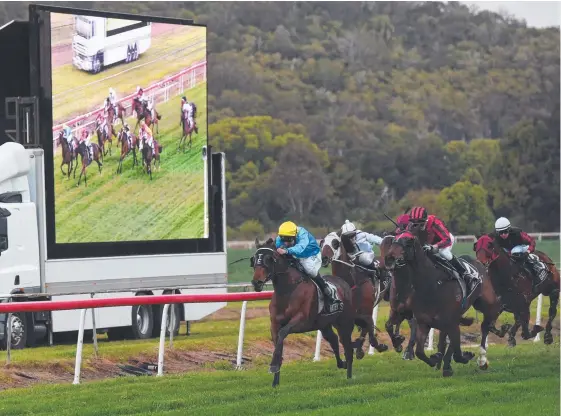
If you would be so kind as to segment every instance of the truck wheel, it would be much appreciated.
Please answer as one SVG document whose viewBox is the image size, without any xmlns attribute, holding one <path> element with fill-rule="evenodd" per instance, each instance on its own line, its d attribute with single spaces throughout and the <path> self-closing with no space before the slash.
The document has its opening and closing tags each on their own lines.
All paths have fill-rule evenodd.
<svg viewBox="0 0 561 416">
<path fill-rule="evenodd" d="M 132 60 L 132 56 L 131 47 L 129 46 L 127 46 L 127 53 L 125 62 L 128 63 L 130 63 Z"/>
<path fill-rule="evenodd" d="M 11 317 L 10 322 L 6 324 L 6 330 L 9 323 L 11 325 L 11 349 L 17 350 L 25 348 L 27 341 L 27 323 L 25 313 L 13 313 Z M 7 329 L 5 333 L 7 334 Z"/>
<path fill-rule="evenodd" d="M 146 339 L 151 337 L 153 329 L 154 323 L 153 309 L 151 305 L 137 305 L 132 307 L 132 330 L 133 338 L 138 339 Z"/>
<path fill-rule="evenodd" d="M 132 56 L 133 56 L 133 60 L 136 61 L 139 57 L 138 49 L 138 45 L 136 43 L 133 47 Z"/>
<path fill-rule="evenodd" d="M 166 331 L 166 335 L 169 335 L 173 327 L 173 332 L 174 336 L 178 335 L 179 334 L 179 330 L 181 318 L 180 304 L 172 304 L 169 309 L 167 318 Z M 171 309 L 174 308 L 174 315 L 175 319 L 173 323 L 171 321 Z"/>
</svg>

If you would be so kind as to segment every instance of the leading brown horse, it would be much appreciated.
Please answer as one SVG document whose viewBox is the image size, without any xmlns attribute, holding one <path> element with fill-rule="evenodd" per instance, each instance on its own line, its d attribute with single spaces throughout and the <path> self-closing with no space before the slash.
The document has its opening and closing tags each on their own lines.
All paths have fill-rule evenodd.
<svg viewBox="0 0 561 416">
<path fill-rule="evenodd" d="M 65 132 L 61 131 L 57 138 L 58 143 L 61 147 L 62 151 L 62 159 L 60 167 L 62 173 L 69 179 L 72 171 L 74 168 L 74 178 L 78 162 L 77 159 L 77 153 L 74 148 L 74 146 L 77 146 L 77 142 L 74 137 L 71 142 L 72 144 L 71 146 L 63 136 Z M 62 170 L 63 165 L 67 165 L 67 171 L 66 173 Z"/>
<path fill-rule="evenodd" d="M 530 307 L 531 303 L 540 293 L 550 298 L 549 316 L 544 335 L 544 343 L 549 344 L 553 343 L 552 323 L 556 315 L 560 289 L 560 275 L 552 260 L 544 252 L 534 251 L 539 259 L 546 264 L 549 270 L 548 276 L 539 287 L 539 291 L 533 290 L 531 271 L 527 270 L 522 263 L 512 259 L 498 244 L 495 240 L 488 235 L 482 235 L 474 245 L 474 250 L 479 261 L 486 265 L 494 287 L 506 311 L 513 313 L 515 318 L 515 324 L 509 329 L 509 346 L 514 347 L 516 343 L 515 336 L 518 328 L 522 327 L 522 338 L 526 340 L 534 337 L 544 329 L 540 326 L 535 324 L 533 329 L 529 332 Z"/>
<path fill-rule="evenodd" d="M 272 339 L 275 348 L 270 366 L 270 373 L 274 373 L 273 388 L 279 384 L 282 361 L 284 340 L 291 333 L 302 333 L 319 330 L 334 352 L 338 368 L 347 368 L 347 378 L 352 378 L 353 349 L 351 336 L 354 326 L 354 312 L 351 287 L 340 277 L 324 275 L 324 279 L 335 287 L 337 294 L 343 305 L 343 310 L 326 316 L 320 309 L 320 300 L 316 284 L 306 277 L 299 271 L 295 260 L 281 255 L 276 251 L 275 242 L 271 238 L 261 246 L 256 238 L 256 245 L 257 251 L 251 259 L 251 265 L 254 270 L 252 284 L 256 292 L 260 292 L 267 281 L 272 280 L 274 291 L 269 307 Z M 341 360 L 339 352 L 339 338 L 344 349 L 345 361 Z M 339 337 L 333 332 L 333 326 L 337 329 Z"/>
<path fill-rule="evenodd" d="M 182 137 L 180 138 L 177 150 L 178 152 L 181 148 L 183 143 L 183 152 L 185 152 L 185 147 L 187 135 L 190 138 L 188 143 L 189 151 L 192 147 L 192 136 L 193 130 L 198 135 L 198 129 L 195 119 L 191 126 L 182 114 L 181 122 L 182 128 Z"/>
<path fill-rule="evenodd" d="M 432 367 L 444 362 L 443 377 L 451 376 L 453 372 L 450 364 L 453 355 L 455 361 L 464 364 L 468 363 L 475 355 L 470 352 L 462 352 L 459 326 L 463 314 L 473 305 L 475 309 L 483 313 L 484 317 L 481 327 L 481 337 L 479 367 L 484 370 L 488 367 L 486 341 L 489 332 L 500 333 L 493 327 L 501 311 L 501 307 L 483 265 L 467 256 L 460 257 L 467 269 L 479 276 L 478 283 L 469 288 L 465 300 L 460 285 L 449 277 L 449 272 L 434 263 L 425 252 L 418 238 L 408 230 L 398 236 L 391 245 L 385 259 L 386 266 L 394 271 L 395 280 L 398 292 L 402 287 L 413 286 L 412 307 L 417 324 L 416 349 L 416 356 Z M 444 348 L 446 336 L 451 340 L 444 356 L 442 350 L 428 358 L 424 351 L 425 342 L 431 327 L 441 330 L 439 348 Z"/>
<path fill-rule="evenodd" d="M 370 276 L 370 272 L 352 261 L 345 247 L 348 243 L 341 244 L 341 240 L 337 233 L 333 232 L 326 236 L 320 243 L 322 259 L 322 266 L 327 267 L 330 263 L 332 267 L 332 275 L 343 278 L 351 287 L 353 295 L 353 303 L 356 312 L 355 319 L 355 323 L 360 329 L 360 336 L 353 342 L 356 349 L 356 358 L 360 360 L 365 356 L 364 352 L 362 348 L 364 344 L 366 335 L 368 332 L 370 345 L 378 351 L 381 352 L 387 351 L 388 347 L 384 344 L 379 344 L 374 332 L 375 324 L 372 317 L 374 307 L 378 305 L 383 295 L 380 289 L 380 279 L 376 278 L 376 285 L 374 285 L 373 280 Z"/>
</svg>

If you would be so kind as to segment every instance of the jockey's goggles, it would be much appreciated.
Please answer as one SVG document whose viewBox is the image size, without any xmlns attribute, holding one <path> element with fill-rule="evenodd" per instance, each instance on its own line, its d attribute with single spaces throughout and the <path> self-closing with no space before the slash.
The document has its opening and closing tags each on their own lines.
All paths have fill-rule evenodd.
<svg viewBox="0 0 561 416">
<path fill-rule="evenodd" d="M 293 242 L 295 238 L 296 237 L 288 236 L 280 236 L 281 241 L 286 243 Z"/>
</svg>

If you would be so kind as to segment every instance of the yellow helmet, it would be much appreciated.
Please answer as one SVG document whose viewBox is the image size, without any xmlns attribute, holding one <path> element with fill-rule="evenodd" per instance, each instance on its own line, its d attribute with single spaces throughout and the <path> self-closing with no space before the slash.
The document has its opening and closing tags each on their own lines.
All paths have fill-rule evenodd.
<svg viewBox="0 0 561 416">
<path fill-rule="evenodd" d="M 278 233 L 280 237 L 281 236 L 292 237 L 296 237 L 297 233 L 297 225 L 291 221 L 287 221 L 280 225 Z"/>
</svg>

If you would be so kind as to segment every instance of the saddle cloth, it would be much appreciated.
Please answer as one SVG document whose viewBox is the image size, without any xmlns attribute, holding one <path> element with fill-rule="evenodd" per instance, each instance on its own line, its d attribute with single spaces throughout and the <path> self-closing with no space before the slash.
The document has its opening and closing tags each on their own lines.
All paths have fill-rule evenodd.
<svg viewBox="0 0 561 416">
<path fill-rule="evenodd" d="M 459 274 L 446 260 L 442 259 L 438 256 L 433 255 L 431 258 L 436 265 L 445 271 L 457 281 L 461 289 L 462 295 L 462 306 L 468 298 L 469 298 L 482 282 L 482 277 L 476 269 L 467 261 L 461 258 L 458 259 L 467 271 L 467 281 L 462 278 Z"/>
<path fill-rule="evenodd" d="M 316 287 L 317 292 L 318 296 L 318 314 L 322 314 L 327 315 L 337 312 L 337 310 L 332 310 L 333 304 L 325 301 L 325 296 L 320 288 L 316 282 L 312 278 L 312 281 Z M 330 291 L 331 297 L 337 300 L 340 300 L 335 285 L 334 285 L 326 280 L 326 284 Z"/>
</svg>

